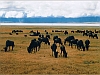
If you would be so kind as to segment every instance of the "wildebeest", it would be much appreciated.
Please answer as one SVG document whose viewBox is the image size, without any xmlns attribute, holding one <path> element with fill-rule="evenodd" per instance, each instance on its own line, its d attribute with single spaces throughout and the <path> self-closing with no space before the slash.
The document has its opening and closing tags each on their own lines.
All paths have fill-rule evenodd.
<svg viewBox="0 0 100 75">
<path fill-rule="evenodd" d="M 62 44 L 61 38 L 56 38 L 55 40 L 54 38 L 54 43 L 59 43 L 59 47 L 60 45 L 61 44 Z"/>
<path fill-rule="evenodd" d="M 20 32 L 24 32 L 21 30 L 12 30 L 12 33 Z"/>
<path fill-rule="evenodd" d="M 51 46 L 52 51 L 52 55 L 53 57 L 53 52 L 55 57 L 56 57 L 58 53 L 56 52 L 57 46 L 54 42 Z"/>
<path fill-rule="evenodd" d="M 30 33 L 30 36 L 37 36 L 41 33 L 37 32 L 34 32 Z"/>
<path fill-rule="evenodd" d="M 78 40 L 77 43 L 77 49 L 80 50 L 81 50 L 85 51 L 85 47 L 83 41 L 82 40 Z"/>
<path fill-rule="evenodd" d="M 73 39 L 69 41 L 69 47 L 70 45 L 72 49 L 74 44 L 76 49 L 78 39 Z"/>
<path fill-rule="evenodd" d="M 6 42 L 6 47 L 4 48 L 6 53 L 6 50 L 7 52 L 8 46 L 10 51 L 10 46 L 12 46 L 12 51 L 13 49 L 15 45 L 14 46 L 14 41 L 8 40 Z"/>
<path fill-rule="evenodd" d="M 55 32 L 63 32 L 65 31 L 59 30 L 55 30 Z"/>
<path fill-rule="evenodd" d="M 28 53 L 32 53 L 32 52 L 34 48 L 34 53 L 37 52 L 37 47 L 39 52 L 39 50 L 41 46 L 41 45 L 40 41 L 39 41 L 35 39 L 34 39 L 32 40 L 31 41 L 31 42 L 29 46 L 28 48 L 27 46 L 27 49 Z"/>
<path fill-rule="evenodd" d="M 65 35 L 69 33 L 68 32 L 66 29 L 64 33 Z"/>
<path fill-rule="evenodd" d="M 15 34 L 18 35 L 18 33 Z"/>
<path fill-rule="evenodd" d="M 62 57 L 62 51 L 63 53 L 63 57 L 66 57 L 67 59 L 67 53 L 64 45 L 61 45 L 60 47 L 61 53 L 60 53 Z"/>
<path fill-rule="evenodd" d="M 98 38 L 97 34 L 93 33 L 89 33 L 89 39 L 91 37 L 92 38 L 96 37 L 97 40 Z"/>
<path fill-rule="evenodd" d="M 71 33 L 74 33 L 74 30 L 72 30 Z"/>
<path fill-rule="evenodd" d="M 59 43 L 59 45 L 62 44 L 61 38 L 58 38 L 58 36 L 54 36 L 53 39 L 54 43 Z"/>
<path fill-rule="evenodd" d="M 85 45 L 87 51 L 89 48 L 90 41 L 87 39 L 86 41 L 85 39 Z"/>
<path fill-rule="evenodd" d="M 59 37 L 57 35 L 53 37 L 53 40 Z"/>
<path fill-rule="evenodd" d="M 44 42 L 46 44 L 50 45 L 49 39 L 45 37 L 39 37 L 38 39 L 41 43 Z"/>
<path fill-rule="evenodd" d="M 27 37 L 27 35 L 24 35 L 24 37 Z"/>
<path fill-rule="evenodd" d="M 90 33 L 83 33 L 83 37 L 85 35 L 86 36 L 90 35 L 88 34 Z"/>
<path fill-rule="evenodd" d="M 9 35 L 12 35 L 12 33 L 9 33 Z"/>
<path fill-rule="evenodd" d="M 86 31 L 84 30 L 77 30 L 74 32 L 79 33 L 84 33 Z"/>
<path fill-rule="evenodd" d="M 67 41 L 69 44 L 69 47 L 70 45 L 69 41 L 70 42 L 72 39 L 75 39 L 74 36 L 67 36 L 69 37 L 65 38 L 64 43 L 65 46 L 66 42 Z"/>
</svg>

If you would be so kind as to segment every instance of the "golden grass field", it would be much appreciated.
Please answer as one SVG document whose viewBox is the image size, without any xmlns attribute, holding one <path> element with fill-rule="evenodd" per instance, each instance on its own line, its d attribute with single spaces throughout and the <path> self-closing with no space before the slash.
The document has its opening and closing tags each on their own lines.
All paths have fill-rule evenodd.
<svg viewBox="0 0 100 75">
<path fill-rule="evenodd" d="M 82 36 L 82 34 L 80 33 L 72 33 L 69 31 L 74 30 L 80 29 L 78 30 L 86 30 L 86 29 L 94 31 L 96 28 L 96 30 L 100 30 L 100 27 L 81 27 L 83 26 L 79 27 L 75 26 L 67 27 L 69 26 L 64 27 L 52 26 L 54 27 L 46 26 L 48 27 L 42 26 L 0 26 L 0 74 L 100 74 L 100 33 L 98 33 L 98 35 L 99 39 L 93 39 L 86 36 Z M 68 58 L 65 58 L 61 57 L 55 58 L 51 56 L 52 52 L 49 45 L 45 45 L 43 42 L 40 49 L 41 50 L 36 53 L 29 54 L 27 51 L 27 47 L 28 47 L 30 42 L 33 38 L 37 38 L 37 36 L 29 36 L 29 35 L 29 31 L 31 30 L 35 31 L 37 30 L 43 34 L 45 34 L 44 30 L 47 30 L 51 35 L 50 43 L 52 44 L 53 42 L 53 37 L 54 35 L 58 35 L 62 40 L 63 42 L 65 38 L 70 35 L 74 35 L 76 37 L 74 38 L 80 39 L 84 41 L 87 39 L 89 39 L 91 43 L 90 42 L 90 47 L 88 51 L 80 51 L 74 48 L 73 49 L 66 44 L 66 50 L 68 54 Z M 15 46 L 13 51 L 5 52 L 4 52 L 3 48 L 5 45 L 6 40 L 9 40 L 7 39 L 12 40 L 15 42 Z M 51 31 L 57 29 L 62 30 L 66 30 L 70 33 L 68 35 L 64 35 L 62 32 L 56 33 L 51 33 L 53 32 Z M 8 34 L 14 29 L 18 29 L 23 30 L 23 33 L 19 33 L 19 35 L 14 34 L 14 33 L 11 35 Z M 58 44 L 57 45 L 57 49 L 60 53 L 60 48 Z M 23 36 L 26 34 L 28 35 L 27 37 L 25 37 Z"/>
</svg>

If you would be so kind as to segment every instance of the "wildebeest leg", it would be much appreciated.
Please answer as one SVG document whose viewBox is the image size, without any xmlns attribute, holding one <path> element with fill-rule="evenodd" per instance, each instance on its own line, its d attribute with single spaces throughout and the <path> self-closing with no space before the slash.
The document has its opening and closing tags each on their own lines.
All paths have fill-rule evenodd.
<svg viewBox="0 0 100 75">
<path fill-rule="evenodd" d="M 76 44 L 75 47 L 76 49 Z"/>
<path fill-rule="evenodd" d="M 62 56 L 62 49 L 60 55 Z"/>
<path fill-rule="evenodd" d="M 52 51 L 52 57 L 53 55 L 53 49 Z"/>
<path fill-rule="evenodd" d="M 69 45 L 70 47 L 70 43 L 69 41 Z"/>
<path fill-rule="evenodd" d="M 59 57 L 58 56 L 58 52 L 54 52 L 55 58 Z"/>
<path fill-rule="evenodd" d="M 9 47 L 9 52 L 10 50 L 10 45 Z"/>
<path fill-rule="evenodd" d="M 12 47 L 12 52 L 13 50 L 13 45 Z"/>
<path fill-rule="evenodd" d="M 41 46 L 39 44 L 38 49 L 39 52 Z"/>
<path fill-rule="evenodd" d="M 66 45 L 66 41 L 64 41 L 64 45 Z"/>
<path fill-rule="evenodd" d="M 36 48 L 36 53 L 37 51 L 37 46 Z"/>
<path fill-rule="evenodd" d="M 81 47 L 77 46 L 77 49 L 80 50 L 80 48 Z"/>
<path fill-rule="evenodd" d="M 73 44 L 71 42 L 71 48 L 73 48 Z"/>
<path fill-rule="evenodd" d="M 30 53 L 32 53 L 33 49 L 32 50 L 31 48 Z"/>
<path fill-rule="evenodd" d="M 86 50 L 88 50 L 89 49 L 89 45 L 86 45 Z"/>
<path fill-rule="evenodd" d="M 95 37 L 98 39 L 98 36 Z"/>
<path fill-rule="evenodd" d="M 50 42 L 48 40 L 48 45 L 50 45 Z"/>
<path fill-rule="evenodd" d="M 65 58 L 67 58 L 67 53 L 65 53 Z"/>
<path fill-rule="evenodd" d="M 83 51 L 85 51 L 85 47 L 83 45 Z"/>
</svg>

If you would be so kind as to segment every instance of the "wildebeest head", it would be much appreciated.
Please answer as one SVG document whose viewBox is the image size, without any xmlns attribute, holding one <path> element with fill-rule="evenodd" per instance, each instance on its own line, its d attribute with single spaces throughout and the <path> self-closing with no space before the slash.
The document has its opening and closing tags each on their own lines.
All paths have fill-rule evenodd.
<svg viewBox="0 0 100 75">
<path fill-rule="evenodd" d="M 7 51 L 7 47 L 4 47 L 5 53 Z"/>
<path fill-rule="evenodd" d="M 31 53 L 31 50 L 28 46 L 27 49 L 28 53 Z"/>
</svg>

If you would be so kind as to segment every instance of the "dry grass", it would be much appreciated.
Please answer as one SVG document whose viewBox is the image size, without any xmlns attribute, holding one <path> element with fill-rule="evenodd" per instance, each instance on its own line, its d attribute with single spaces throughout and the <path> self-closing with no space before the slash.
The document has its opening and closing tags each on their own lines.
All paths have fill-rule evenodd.
<svg viewBox="0 0 100 75">
<path fill-rule="evenodd" d="M 98 27 L 47 27 L 23 26 L 0 26 L 0 74 L 100 74 L 100 33 L 98 33 L 99 39 L 90 39 L 86 36 L 83 37 L 82 34 L 78 33 L 70 33 L 71 30 L 78 30 L 76 29 L 84 30 L 89 29 L 87 30 L 92 30 L 94 31 L 95 29 L 99 30 L 100 28 Z M 44 30 L 46 30 L 52 35 L 50 41 L 52 45 L 53 41 L 52 39 L 54 35 L 59 35 L 59 36 L 63 41 L 67 36 L 72 35 L 76 36 L 75 37 L 75 38 L 82 39 L 84 42 L 87 39 L 89 39 L 91 42 L 89 51 L 80 51 L 74 48 L 73 49 L 68 46 L 68 44 L 65 46 L 68 53 L 68 58 L 65 58 L 61 57 L 55 58 L 51 56 L 51 51 L 50 46 L 42 44 L 40 51 L 39 51 L 36 53 L 29 54 L 27 51 L 27 47 L 28 47 L 31 40 L 32 39 L 38 37 L 32 36 L 24 37 L 24 33 L 25 34 L 29 35 L 29 31 L 31 30 L 35 31 L 37 30 L 41 32 L 43 34 L 45 34 Z M 15 46 L 14 51 L 4 52 L 3 49 L 4 45 L 5 47 L 5 42 L 7 39 L 12 40 L 15 42 Z M 21 33 L 18 35 L 12 34 L 14 35 L 9 35 L 9 33 L 14 29 L 20 29 L 24 31 L 25 32 Z M 62 34 L 64 33 L 52 33 L 52 29 L 53 31 L 55 29 L 64 30 L 68 30 L 69 34 L 67 35 Z M 59 44 L 57 50 L 60 52 Z"/>
</svg>

